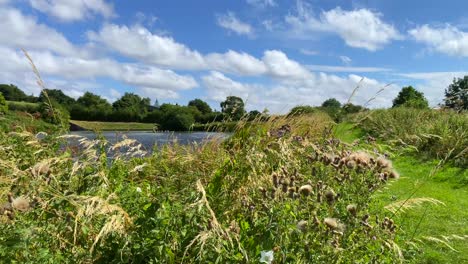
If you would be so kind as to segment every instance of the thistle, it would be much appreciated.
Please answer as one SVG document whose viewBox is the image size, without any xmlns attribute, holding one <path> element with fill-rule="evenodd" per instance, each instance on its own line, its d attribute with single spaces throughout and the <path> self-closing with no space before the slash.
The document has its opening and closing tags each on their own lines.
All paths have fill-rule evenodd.
<svg viewBox="0 0 468 264">
<path fill-rule="evenodd" d="M 325 218 L 324 220 L 324 224 L 329 228 L 333 230 L 337 228 L 338 227 L 338 223 L 337 219 L 333 218 Z"/>
<path fill-rule="evenodd" d="M 30 205 L 29 200 L 23 197 L 18 197 L 14 199 L 13 200 L 11 203 L 12 208 L 21 212 L 23 212 L 27 211 L 30 207 Z"/>
<path fill-rule="evenodd" d="M 335 202 L 336 195 L 334 191 L 330 189 L 325 192 L 325 197 L 328 204 L 331 205 Z"/>
<path fill-rule="evenodd" d="M 355 217 L 357 214 L 357 208 L 355 204 L 349 204 L 346 208 L 346 209 L 351 215 Z"/>
<path fill-rule="evenodd" d="M 304 185 L 299 188 L 299 192 L 301 195 L 308 196 L 312 193 L 312 186 L 307 184 L 308 185 Z"/>
<path fill-rule="evenodd" d="M 297 225 L 297 229 L 302 232 L 305 232 L 307 228 L 308 224 L 308 222 L 304 220 L 302 220 L 298 222 Z"/>
</svg>

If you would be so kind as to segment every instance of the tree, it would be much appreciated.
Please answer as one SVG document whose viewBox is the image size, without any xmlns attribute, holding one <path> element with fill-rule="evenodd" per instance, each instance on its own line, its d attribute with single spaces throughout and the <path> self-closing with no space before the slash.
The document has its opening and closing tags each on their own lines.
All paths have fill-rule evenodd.
<svg viewBox="0 0 468 264">
<path fill-rule="evenodd" d="M 468 75 L 463 78 L 454 79 L 452 84 L 445 90 L 445 99 L 444 99 L 446 107 L 458 110 L 468 110 Z"/>
<path fill-rule="evenodd" d="M 363 106 L 357 105 L 355 105 L 351 103 L 346 103 L 348 104 L 344 104 L 342 107 L 344 113 L 348 114 L 357 113 L 366 110 Z"/>
<path fill-rule="evenodd" d="M 341 107 L 341 103 L 339 101 L 334 98 L 331 98 L 326 100 L 322 103 L 322 107 L 327 108 L 339 108 Z"/>
<path fill-rule="evenodd" d="M 121 118 L 122 121 L 141 121 L 146 115 L 150 106 L 150 98 L 142 98 L 136 94 L 130 93 L 125 93 L 122 97 L 113 103 L 113 107 L 115 111 L 114 114 L 114 120 L 118 120 Z"/>
<path fill-rule="evenodd" d="M 226 115 L 234 120 L 240 120 L 241 117 L 246 113 L 245 109 L 245 105 L 243 101 L 240 97 L 232 96 L 228 96 L 225 101 L 220 103 L 221 108 L 223 113 L 227 114 Z"/>
<path fill-rule="evenodd" d="M 402 89 L 397 96 L 393 101 L 393 106 L 391 107 L 401 107 L 399 106 L 407 107 L 423 109 L 429 107 L 427 99 L 424 97 L 423 93 L 418 91 L 414 88 L 411 86 L 406 86 L 408 87 L 403 87 Z"/>
<path fill-rule="evenodd" d="M 317 112 L 317 109 L 314 107 L 305 105 L 303 106 L 297 106 L 291 109 L 288 115 L 289 116 L 296 116 L 300 115 L 309 114 Z"/>
<path fill-rule="evenodd" d="M 6 100 L 13 101 L 19 101 L 34 102 L 37 100 L 36 97 L 27 95 L 20 89 L 16 86 L 12 84 L 8 85 L 6 84 L 0 84 L 0 93 L 2 93 Z"/>
<path fill-rule="evenodd" d="M 0 91 L 0 114 L 5 114 L 8 110 L 8 106 L 4 97 Z"/>
<path fill-rule="evenodd" d="M 90 92 L 86 92 L 83 96 L 79 97 L 74 107 L 72 108 L 71 115 L 73 119 L 81 120 L 85 120 L 102 121 L 106 120 L 112 112 L 112 107 L 108 101 L 102 98 L 98 95 L 94 94 Z"/>
<path fill-rule="evenodd" d="M 193 110 L 198 111 L 195 107 L 182 106 L 169 104 L 161 104 L 160 110 L 162 113 L 161 124 L 161 129 L 165 130 L 178 131 L 188 131 L 195 122 L 195 119 L 193 115 Z"/>
<path fill-rule="evenodd" d="M 48 99 L 46 97 L 46 93 L 50 100 L 59 104 L 63 106 L 69 111 L 70 111 L 75 103 L 75 99 L 72 98 L 64 94 L 62 90 L 56 89 L 46 89 L 42 90 L 39 97 L 39 101 L 42 102 L 48 103 Z"/>
<path fill-rule="evenodd" d="M 193 99 L 195 100 L 191 100 L 188 104 L 188 106 L 192 106 L 197 108 L 201 113 L 205 115 L 206 114 L 211 113 L 212 111 L 211 107 L 204 101 L 200 99 Z"/>
</svg>

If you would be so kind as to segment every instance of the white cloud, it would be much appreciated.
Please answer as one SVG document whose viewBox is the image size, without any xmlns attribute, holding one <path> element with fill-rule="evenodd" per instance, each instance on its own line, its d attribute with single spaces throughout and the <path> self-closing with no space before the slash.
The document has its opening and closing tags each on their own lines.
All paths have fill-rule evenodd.
<svg viewBox="0 0 468 264">
<path fill-rule="evenodd" d="M 352 72 L 356 73 L 371 72 L 380 72 L 391 71 L 393 70 L 388 68 L 372 67 L 359 67 L 341 66 L 321 65 L 306 65 L 305 67 L 310 70 L 312 71 L 327 72 L 346 72 L 350 73 Z"/>
<path fill-rule="evenodd" d="M 249 98 L 249 95 L 253 94 L 258 93 L 253 86 L 246 85 L 235 81 L 225 76 L 221 72 L 212 71 L 209 75 L 203 76 L 202 79 L 204 85 L 206 89 L 207 96 L 211 99 L 220 102 L 226 99 L 226 97 L 232 95 L 239 96 L 245 100 Z"/>
<path fill-rule="evenodd" d="M 101 15 L 106 18 L 112 17 L 114 14 L 113 6 L 104 0 L 29 0 L 32 7 L 38 10 L 56 18 L 63 21 L 68 22 L 83 20 L 97 14 Z"/>
<path fill-rule="evenodd" d="M 327 99 L 333 97 L 344 103 L 347 101 L 355 87 L 360 83 L 360 88 L 356 94 L 352 99 L 351 103 L 364 104 L 383 88 L 386 84 L 373 79 L 364 78 L 360 76 L 351 74 L 346 77 L 341 77 L 322 73 L 316 74 L 313 78 L 299 82 L 295 82 L 281 81 L 270 85 L 264 84 L 259 84 L 243 83 L 235 81 L 219 72 L 211 72 L 210 74 L 202 77 L 203 85 L 206 89 L 208 99 L 220 102 L 230 95 L 240 96 L 246 103 L 246 108 L 250 110 L 256 109 L 261 110 L 267 108 L 273 113 L 286 113 L 293 107 L 299 105 L 319 105 Z M 386 107 L 391 106 L 391 98 L 394 98 L 399 91 L 399 87 L 394 85 L 390 85 L 377 96 L 376 99 L 370 102 L 369 107 Z"/>
<path fill-rule="evenodd" d="M 290 26 L 295 35 L 299 37 L 306 37 L 317 32 L 328 32 L 337 34 L 343 39 L 348 46 L 366 49 L 370 51 L 375 51 L 394 40 L 402 39 L 402 37 L 395 27 L 382 21 L 382 14 L 374 12 L 368 9 L 360 9 L 349 11 L 342 10 L 340 7 L 327 11 L 322 11 L 319 18 L 315 16 L 307 5 L 299 1 L 297 15 L 288 15 L 285 19 Z"/>
<path fill-rule="evenodd" d="M 261 75 L 266 72 L 266 68 L 263 62 L 252 56 L 246 53 L 240 53 L 230 50 L 223 54 L 217 53 L 213 53 L 206 56 L 207 66 L 212 69 L 229 73 L 233 73 L 243 75 Z"/>
<path fill-rule="evenodd" d="M 299 50 L 300 52 L 301 53 L 308 56 L 314 56 L 319 54 L 319 52 L 317 51 L 306 49 L 301 49 Z"/>
<path fill-rule="evenodd" d="M 267 31 L 273 31 L 274 29 L 273 21 L 271 20 L 264 20 L 263 22 L 262 20 L 262 25 L 264 26 Z"/>
<path fill-rule="evenodd" d="M 453 56 L 459 56 L 468 57 L 468 32 L 461 31 L 457 28 L 448 24 L 443 27 L 435 28 L 428 25 L 424 25 L 410 30 L 407 32 L 417 41 L 423 43 L 429 46 L 430 48 L 442 53 Z"/>
<path fill-rule="evenodd" d="M 0 45 L 15 48 L 35 49 L 48 50 L 64 55 L 82 55 L 83 52 L 70 43 L 62 34 L 51 28 L 43 24 L 39 24 L 36 19 L 30 16 L 26 16 L 16 9 L 10 8 L 2 8 L 0 11 L 0 30 L 3 34 L 0 34 Z"/>
<path fill-rule="evenodd" d="M 352 62 L 352 59 L 347 56 L 339 56 L 339 57 L 343 64 L 348 65 Z"/>
<path fill-rule="evenodd" d="M 201 54 L 188 48 L 185 45 L 178 43 L 170 37 L 156 35 L 152 33 L 146 28 L 139 26 L 128 27 L 111 24 L 105 24 L 98 33 L 92 32 L 88 32 L 88 36 L 90 40 L 99 42 L 124 55 L 148 63 L 165 66 L 169 66 L 178 69 L 201 69 L 205 68 L 205 63 Z"/>
<path fill-rule="evenodd" d="M 246 23 L 241 21 L 237 18 L 233 12 L 228 12 L 227 14 L 217 15 L 217 24 L 222 27 L 239 35 L 245 35 L 252 36 L 253 34 L 253 30 L 252 26 Z"/>
<path fill-rule="evenodd" d="M 268 73 L 272 76 L 278 78 L 304 79 L 311 78 L 311 73 L 304 67 L 297 62 L 288 58 L 283 52 L 276 50 L 269 50 L 264 52 L 263 60 L 268 70 Z"/>
<path fill-rule="evenodd" d="M 247 3 L 251 5 L 259 8 L 272 7 L 276 6 L 276 2 L 273 0 L 246 0 Z"/>
</svg>

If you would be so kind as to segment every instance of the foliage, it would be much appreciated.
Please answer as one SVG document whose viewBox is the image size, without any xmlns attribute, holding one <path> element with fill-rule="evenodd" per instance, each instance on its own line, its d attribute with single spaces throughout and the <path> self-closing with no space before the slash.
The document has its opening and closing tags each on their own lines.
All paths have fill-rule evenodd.
<svg viewBox="0 0 468 264">
<path fill-rule="evenodd" d="M 188 104 L 188 106 L 192 106 L 197 108 L 203 115 L 211 113 L 212 111 L 211 107 L 205 102 L 203 100 L 199 99 L 193 99 L 195 100 L 191 100 Z"/>
<path fill-rule="evenodd" d="M 450 108 L 457 110 L 468 110 L 468 75 L 463 78 L 454 79 L 452 84 L 445 90 L 445 107 Z"/>
<path fill-rule="evenodd" d="M 195 117 L 194 119 L 193 111 L 199 111 L 193 107 L 187 107 L 167 104 L 163 104 L 160 108 L 163 113 L 160 129 L 164 130 L 179 131 L 189 131 L 195 122 Z"/>
<path fill-rule="evenodd" d="M 8 84 L 0 84 L 0 91 L 3 95 L 7 101 L 20 101 L 31 102 L 35 102 L 38 100 L 34 96 L 30 96 L 26 95 L 23 91 L 16 86 L 12 84 L 6 85 Z"/>
<path fill-rule="evenodd" d="M 402 89 L 397 96 L 393 101 L 393 107 L 399 107 L 399 106 L 415 108 L 421 109 L 425 109 L 429 107 L 427 99 L 424 97 L 423 93 L 418 91 L 411 86 L 406 86 L 408 87 L 403 87 Z"/>
<path fill-rule="evenodd" d="M 150 98 L 142 98 L 136 94 L 130 93 L 125 93 L 122 97 L 113 103 L 113 107 L 115 111 L 114 114 L 113 120 L 118 121 L 141 121 L 147 113 L 150 106 Z"/>
<path fill-rule="evenodd" d="M 341 107 L 341 103 L 336 99 L 335 98 L 331 98 L 326 100 L 322 103 L 322 107 L 327 108 L 339 108 Z"/>
<path fill-rule="evenodd" d="M 450 111 L 441 111 L 428 109 L 424 110 L 398 107 L 386 110 L 375 110 L 358 115 L 356 119 L 360 127 L 368 133 L 385 141 L 404 147 L 413 146 L 419 152 L 433 158 L 446 158 L 465 166 L 468 164 L 468 152 L 466 148 L 468 145 L 468 113 L 457 113 Z"/>
<path fill-rule="evenodd" d="M 7 113 L 8 109 L 8 105 L 2 93 L 0 91 L 0 114 L 4 114 Z"/>
<path fill-rule="evenodd" d="M 43 89 L 41 92 L 38 100 L 43 103 L 47 103 L 50 101 L 48 100 L 53 101 L 57 104 L 61 105 L 61 106 L 69 111 L 71 110 L 76 101 L 72 98 L 64 94 L 62 90 L 56 89 Z"/>
<path fill-rule="evenodd" d="M 33 103 L 27 102 L 7 101 L 8 106 L 11 111 L 20 111 L 30 113 L 34 113 L 39 112 L 39 103 Z"/>
<path fill-rule="evenodd" d="M 296 106 L 291 109 L 288 115 L 289 116 L 297 116 L 305 114 L 310 114 L 318 112 L 318 110 L 316 107 L 308 106 Z"/>
<path fill-rule="evenodd" d="M 100 120 L 108 120 L 108 119 L 112 112 L 112 106 L 108 102 L 108 101 L 104 99 L 99 96 L 89 92 L 86 92 L 85 94 L 77 99 L 76 104 L 72 108 L 71 112 L 71 116 L 73 119 L 93 121 Z"/>
<path fill-rule="evenodd" d="M 68 111 L 65 107 L 54 101 L 50 101 L 50 103 L 46 102 L 41 102 L 39 105 L 39 111 L 43 120 L 52 124 L 58 125 L 63 128 L 63 129 L 68 130 L 69 125 L 70 115 Z"/>
<path fill-rule="evenodd" d="M 158 128 L 155 124 L 147 123 L 123 122 L 109 122 L 91 121 L 87 121 L 71 120 L 70 123 L 79 127 L 83 129 L 94 131 L 149 131 L 154 130 Z"/>
<path fill-rule="evenodd" d="M 228 96 L 225 101 L 221 102 L 220 105 L 223 113 L 233 120 L 240 120 L 242 117 L 246 112 L 244 107 L 245 107 L 243 100 L 239 97 L 235 96 Z"/>
</svg>

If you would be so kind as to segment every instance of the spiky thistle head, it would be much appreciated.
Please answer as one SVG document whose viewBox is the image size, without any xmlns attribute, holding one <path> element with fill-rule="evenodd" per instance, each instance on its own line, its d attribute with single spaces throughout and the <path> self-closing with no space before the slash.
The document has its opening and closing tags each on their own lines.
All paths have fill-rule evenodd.
<svg viewBox="0 0 468 264">
<path fill-rule="evenodd" d="M 311 185 L 307 184 L 308 185 L 304 185 L 299 188 L 299 193 L 302 195 L 307 196 L 311 194 L 313 189 Z"/>
</svg>

